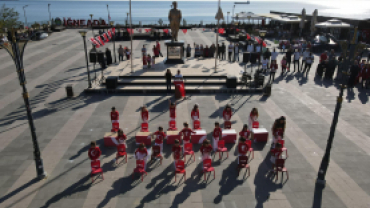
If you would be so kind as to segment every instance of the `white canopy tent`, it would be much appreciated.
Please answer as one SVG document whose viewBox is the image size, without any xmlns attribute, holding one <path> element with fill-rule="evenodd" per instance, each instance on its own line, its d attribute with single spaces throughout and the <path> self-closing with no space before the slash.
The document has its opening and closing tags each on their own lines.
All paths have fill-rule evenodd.
<svg viewBox="0 0 370 208">
<path fill-rule="evenodd" d="M 334 19 L 333 19 L 323 22 L 315 24 L 315 27 L 318 28 L 351 28 L 352 26 L 350 24 L 343 22 L 340 20 Z"/>
</svg>

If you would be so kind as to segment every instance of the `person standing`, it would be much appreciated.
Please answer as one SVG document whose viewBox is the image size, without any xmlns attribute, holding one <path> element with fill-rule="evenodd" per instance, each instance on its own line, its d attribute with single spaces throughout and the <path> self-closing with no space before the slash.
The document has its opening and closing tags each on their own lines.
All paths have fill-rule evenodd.
<svg viewBox="0 0 370 208">
<path fill-rule="evenodd" d="M 344 55 L 342 52 L 341 54 L 338 58 L 338 70 L 336 76 L 336 78 L 334 79 L 339 80 L 340 76 L 343 76 L 343 69 Z"/>
<path fill-rule="evenodd" d="M 275 74 L 278 68 L 278 66 L 275 60 L 271 62 L 271 64 L 270 69 L 271 67 L 270 75 L 268 83 L 269 83 L 272 78 L 272 82 L 274 82 L 274 80 Z"/>
<path fill-rule="evenodd" d="M 147 53 L 147 50 L 144 44 L 143 47 L 141 51 L 142 53 L 142 57 L 146 57 Z"/>
<path fill-rule="evenodd" d="M 224 41 L 221 46 L 221 60 L 224 60 L 225 58 L 226 47 L 224 43 Z"/>
<path fill-rule="evenodd" d="M 298 71 L 297 69 L 298 73 L 300 71 L 299 66 L 300 53 L 299 52 L 297 48 L 294 54 L 294 64 L 293 62 L 294 66 L 294 71 L 293 72 L 297 71 L 296 70 L 296 63 L 298 66 Z"/>
<path fill-rule="evenodd" d="M 266 60 L 266 56 L 265 58 L 264 56 L 262 62 L 261 60 L 263 73 L 267 73 L 268 63 L 269 65 L 267 58 Z"/>
<path fill-rule="evenodd" d="M 165 76 L 166 78 L 167 94 L 169 94 L 171 91 L 171 84 L 172 74 L 170 70 L 171 69 L 167 69 Z"/>
<path fill-rule="evenodd" d="M 232 59 L 232 53 L 234 49 L 234 47 L 231 41 L 228 47 L 228 59 L 230 63 Z"/>
<path fill-rule="evenodd" d="M 92 141 L 90 145 L 90 147 L 88 151 L 88 155 L 89 159 L 93 161 L 94 160 L 100 159 L 98 158 L 101 156 L 101 152 L 100 148 L 96 145 L 96 141 Z"/>
<path fill-rule="evenodd" d="M 307 55 L 306 60 L 305 67 L 302 73 L 305 73 L 306 71 L 306 77 L 307 77 L 310 70 L 312 64 L 314 60 L 314 57 L 311 52 L 310 52 L 308 56 Z"/>
<path fill-rule="evenodd" d="M 268 48 L 267 49 L 264 53 L 263 55 L 266 59 L 268 63 L 267 66 L 268 70 L 269 68 L 270 61 L 271 53 Z"/>
<path fill-rule="evenodd" d="M 130 49 L 127 49 L 126 52 L 126 56 L 127 60 L 131 60 L 130 59 L 131 52 Z"/>
<path fill-rule="evenodd" d="M 152 68 L 151 67 L 151 64 L 152 62 L 150 54 L 147 55 L 147 59 L 148 69 Z"/>
<path fill-rule="evenodd" d="M 156 48 L 158 49 L 159 53 L 159 54 L 162 58 L 164 56 L 162 55 L 159 41 L 156 41 Z"/>
<path fill-rule="evenodd" d="M 188 44 L 186 50 L 186 54 L 187 58 L 190 58 L 191 56 L 191 48 L 190 44 Z"/>
<path fill-rule="evenodd" d="M 218 45 L 217 58 L 221 60 L 221 47 L 219 43 Z"/>
<path fill-rule="evenodd" d="M 306 65 L 306 60 L 310 53 L 308 49 L 305 49 L 302 56 L 301 71 L 303 71 L 303 67 L 305 63 Z"/>
<path fill-rule="evenodd" d="M 271 64 L 272 62 L 272 61 L 276 61 L 278 55 L 278 51 L 277 53 L 275 48 L 274 48 L 272 53 L 271 54 Z"/>
<path fill-rule="evenodd" d="M 286 63 L 287 71 L 290 71 L 291 62 L 292 54 L 292 49 L 288 49 L 288 51 L 286 53 Z M 289 63 L 289 67 L 288 65 Z"/>
<path fill-rule="evenodd" d="M 350 71 L 350 75 L 348 80 L 348 84 L 347 84 L 349 89 L 352 89 L 354 86 L 358 75 L 360 71 L 359 64 L 358 66 L 358 62 L 359 61 L 355 60 L 353 65 L 351 66 Z"/>
<path fill-rule="evenodd" d="M 234 51 L 234 63 L 236 60 L 236 58 L 239 63 L 239 45 L 237 44 L 235 44 Z"/>
<path fill-rule="evenodd" d="M 124 52 L 124 48 L 123 50 L 122 45 L 120 45 L 118 51 L 119 57 L 119 61 L 123 61 Z"/>
<path fill-rule="evenodd" d="M 152 50 L 155 57 L 159 57 L 159 52 L 155 45 L 153 45 L 153 49 Z"/>
<path fill-rule="evenodd" d="M 107 63 L 108 66 L 112 64 L 112 59 L 111 52 L 109 48 L 106 48 L 106 53 L 105 51 L 106 55 Z"/>
</svg>

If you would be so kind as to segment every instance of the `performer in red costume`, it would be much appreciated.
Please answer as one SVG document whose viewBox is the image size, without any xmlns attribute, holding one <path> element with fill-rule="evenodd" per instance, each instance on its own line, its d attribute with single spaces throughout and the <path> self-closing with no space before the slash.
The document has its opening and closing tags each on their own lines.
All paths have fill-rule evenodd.
<svg viewBox="0 0 370 208">
<path fill-rule="evenodd" d="M 116 123 L 120 122 L 118 121 L 119 119 L 119 115 L 118 111 L 116 111 L 115 107 L 112 107 L 112 110 L 110 114 L 112 123 Z"/>
<path fill-rule="evenodd" d="M 149 112 L 146 106 L 144 105 L 141 109 L 141 116 L 143 123 L 148 123 L 149 117 Z"/>
<path fill-rule="evenodd" d="M 232 110 L 230 105 L 228 104 L 223 111 L 223 119 L 226 121 L 230 121 L 232 116 Z"/>
<path fill-rule="evenodd" d="M 170 101 L 172 100 L 168 99 L 169 103 L 169 107 L 170 117 L 171 120 L 175 120 L 176 118 L 176 105 L 177 107 L 176 100 L 174 103 Z"/>
<path fill-rule="evenodd" d="M 215 127 L 212 135 L 213 137 L 213 148 L 215 152 L 218 148 L 218 142 L 220 138 L 221 136 L 222 138 L 222 130 L 219 126 L 219 123 L 217 122 L 215 122 Z"/>
<path fill-rule="evenodd" d="M 96 141 L 92 141 L 90 145 L 90 147 L 88 151 L 88 155 L 90 159 L 91 160 L 95 160 L 99 159 L 100 155 L 101 157 L 101 152 L 100 148 L 96 145 Z"/>
</svg>

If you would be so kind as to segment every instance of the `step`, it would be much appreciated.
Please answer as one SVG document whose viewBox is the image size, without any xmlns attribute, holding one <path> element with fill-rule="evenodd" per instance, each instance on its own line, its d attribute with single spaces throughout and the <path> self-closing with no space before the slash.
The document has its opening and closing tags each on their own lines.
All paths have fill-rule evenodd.
<svg viewBox="0 0 370 208">
<path fill-rule="evenodd" d="M 227 78 L 227 76 L 217 76 L 197 75 L 194 75 L 190 76 L 183 76 L 183 78 L 187 80 L 188 79 L 202 79 L 200 80 L 209 79 L 221 79 L 226 80 Z M 165 78 L 163 73 L 163 76 L 119 76 L 119 79 L 137 79 L 144 80 L 151 79 L 149 80 L 156 79 L 161 79 L 163 80 Z"/>
<path fill-rule="evenodd" d="M 160 80 L 159 79 L 155 80 L 133 80 L 123 79 L 118 81 L 118 85 L 140 85 L 145 86 L 149 85 L 153 86 L 160 85 L 166 86 L 166 82 L 164 79 Z M 221 79 L 215 80 L 201 80 L 203 81 L 197 80 L 192 79 L 188 80 L 189 79 L 185 80 L 185 84 L 186 86 L 191 85 L 224 85 L 226 84 L 226 80 Z M 173 82 L 172 85 L 174 86 Z"/>
</svg>

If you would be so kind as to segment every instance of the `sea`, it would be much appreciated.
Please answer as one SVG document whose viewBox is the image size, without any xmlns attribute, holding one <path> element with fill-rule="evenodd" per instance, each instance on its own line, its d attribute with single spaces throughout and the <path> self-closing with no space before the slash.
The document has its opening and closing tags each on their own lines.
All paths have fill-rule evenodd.
<svg viewBox="0 0 370 208">
<path fill-rule="evenodd" d="M 52 18 L 90 19 L 90 14 L 93 14 L 93 19 L 97 19 L 102 18 L 107 21 L 109 11 L 110 20 L 116 23 L 125 24 L 129 10 L 129 1 L 87 1 L 41 0 L 37 1 L 23 0 L 0 0 L 0 7 L 3 3 L 8 7 L 13 8 L 19 12 L 19 21 L 24 22 L 26 14 L 28 26 L 36 22 L 41 23 L 47 23 L 49 16 L 48 4 L 50 4 L 50 12 Z M 359 19 L 370 19 L 370 5 L 369 0 L 364 1 L 360 0 L 353 0 L 348 2 L 327 0 L 319 1 L 305 1 L 301 0 L 291 1 L 282 1 L 272 0 L 268 1 L 254 0 L 250 0 L 250 4 L 234 4 L 234 1 L 221 1 L 220 3 L 224 16 L 225 22 L 230 21 L 232 13 L 245 12 L 252 12 L 256 14 L 261 14 L 270 13 L 271 10 L 276 11 L 294 13 L 301 13 L 304 7 L 307 14 L 312 14 L 315 9 L 318 9 L 318 15 Z M 142 23 L 143 24 L 158 24 L 160 18 L 164 24 L 168 24 L 168 13 L 171 8 L 172 1 L 132 1 L 131 5 L 132 11 L 132 20 L 134 24 Z M 182 15 L 188 24 L 205 24 L 216 23 L 215 17 L 218 7 L 218 1 L 178 1 L 178 8 L 182 11 Z M 29 5 L 23 9 L 24 5 Z"/>
</svg>

